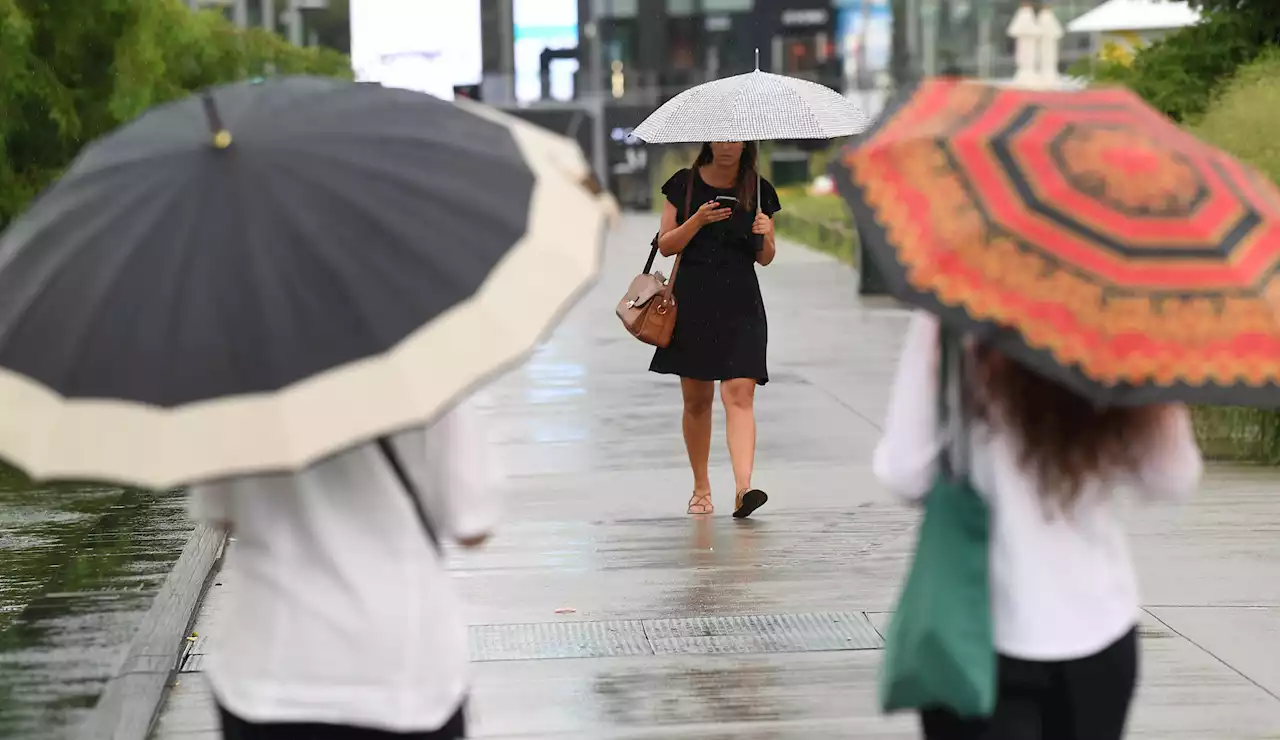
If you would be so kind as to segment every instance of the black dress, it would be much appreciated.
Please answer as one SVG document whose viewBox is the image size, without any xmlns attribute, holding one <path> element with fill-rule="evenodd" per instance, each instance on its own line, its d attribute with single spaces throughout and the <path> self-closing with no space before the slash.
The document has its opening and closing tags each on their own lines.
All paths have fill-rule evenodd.
<svg viewBox="0 0 1280 740">
<path fill-rule="evenodd" d="M 767 319 L 755 268 L 755 249 L 751 231 L 756 209 L 740 209 L 729 219 L 703 227 L 684 248 L 673 290 L 679 311 L 670 345 L 656 350 L 649 368 L 652 372 L 677 375 L 683 378 L 710 381 L 743 378 L 755 379 L 759 385 L 767 384 Z M 736 190 L 711 187 L 694 171 L 685 169 L 674 174 L 661 190 L 675 207 L 679 223 L 686 221 L 685 201 L 688 178 L 693 176 L 691 212 L 719 195 L 736 195 Z M 781 208 L 776 191 L 768 181 L 761 180 L 761 208 L 770 217 Z"/>
</svg>

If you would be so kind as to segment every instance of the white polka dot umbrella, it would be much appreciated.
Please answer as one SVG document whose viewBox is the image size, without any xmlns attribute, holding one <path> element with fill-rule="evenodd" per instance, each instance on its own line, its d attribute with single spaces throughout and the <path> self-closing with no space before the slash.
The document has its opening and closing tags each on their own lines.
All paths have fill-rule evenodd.
<svg viewBox="0 0 1280 740">
<path fill-rule="evenodd" d="M 830 88 L 811 81 L 759 71 L 757 50 L 757 69 L 752 72 L 709 82 L 684 91 L 660 107 L 633 131 L 634 137 L 651 144 L 792 139 L 831 139 L 860 133 L 871 126 L 871 119 L 847 98 Z"/>
</svg>

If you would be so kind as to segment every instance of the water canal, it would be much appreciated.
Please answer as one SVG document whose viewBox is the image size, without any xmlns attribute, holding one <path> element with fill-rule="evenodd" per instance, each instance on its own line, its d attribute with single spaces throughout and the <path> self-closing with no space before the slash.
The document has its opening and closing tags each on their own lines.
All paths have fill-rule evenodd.
<svg viewBox="0 0 1280 740">
<path fill-rule="evenodd" d="M 33 486 L 19 474 L 0 468 L 0 738 L 44 740 L 65 737 L 87 717 L 108 679 L 114 674 L 153 597 L 182 550 L 193 525 L 186 519 L 181 493 L 155 493 L 88 485 Z"/>
</svg>

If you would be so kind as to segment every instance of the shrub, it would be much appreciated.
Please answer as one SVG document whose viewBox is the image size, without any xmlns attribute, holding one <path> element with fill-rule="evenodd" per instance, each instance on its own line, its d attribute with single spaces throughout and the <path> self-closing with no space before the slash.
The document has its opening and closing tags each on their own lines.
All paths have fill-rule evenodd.
<svg viewBox="0 0 1280 740">
<path fill-rule="evenodd" d="M 1222 88 L 1209 110 L 1188 128 L 1198 137 L 1230 153 L 1260 170 L 1275 182 L 1280 182 L 1280 140 L 1276 136 L 1277 116 L 1280 112 L 1280 47 L 1269 47 L 1252 63 L 1241 68 L 1236 76 Z"/>
<path fill-rule="evenodd" d="M 1101 83 L 1124 85 L 1131 88 L 1155 107 L 1177 121 L 1192 121 L 1206 111 L 1218 87 L 1230 79 L 1239 68 L 1255 59 L 1264 47 L 1265 39 L 1250 15 L 1225 12 L 1210 12 L 1202 23 L 1175 31 L 1164 38 L 1138 50 L 1131 62 L 1121 59 L 1096 59 L 1085 69 L 1077 67 L 1073 70 Z"/>
</svg>

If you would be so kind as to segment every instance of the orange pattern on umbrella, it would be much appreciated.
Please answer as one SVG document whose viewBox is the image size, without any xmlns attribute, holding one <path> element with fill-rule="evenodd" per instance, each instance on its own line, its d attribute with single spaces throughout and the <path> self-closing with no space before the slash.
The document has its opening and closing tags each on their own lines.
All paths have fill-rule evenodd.
<svg viewBox="0 0 1280 740">
<path fill-rule="evenodd" d="M 1267 386 L 1280 381 L 1280 191 L 1259 173 L 1186 133 L 1125 89 L 1072 92 L 1027 91 L 953 80 L 926 81 L 908 100 L 889 112 L 864 141 L 846 150 L 842 160 L 853 185 L 852 204 L 873 255 L 907 292 L 927 296 L 974 319 L 1016 330 L 1030 349 L 1049 352 L 1058 365 L 1074 368 L 1098 385 Z"/>
</svg>

